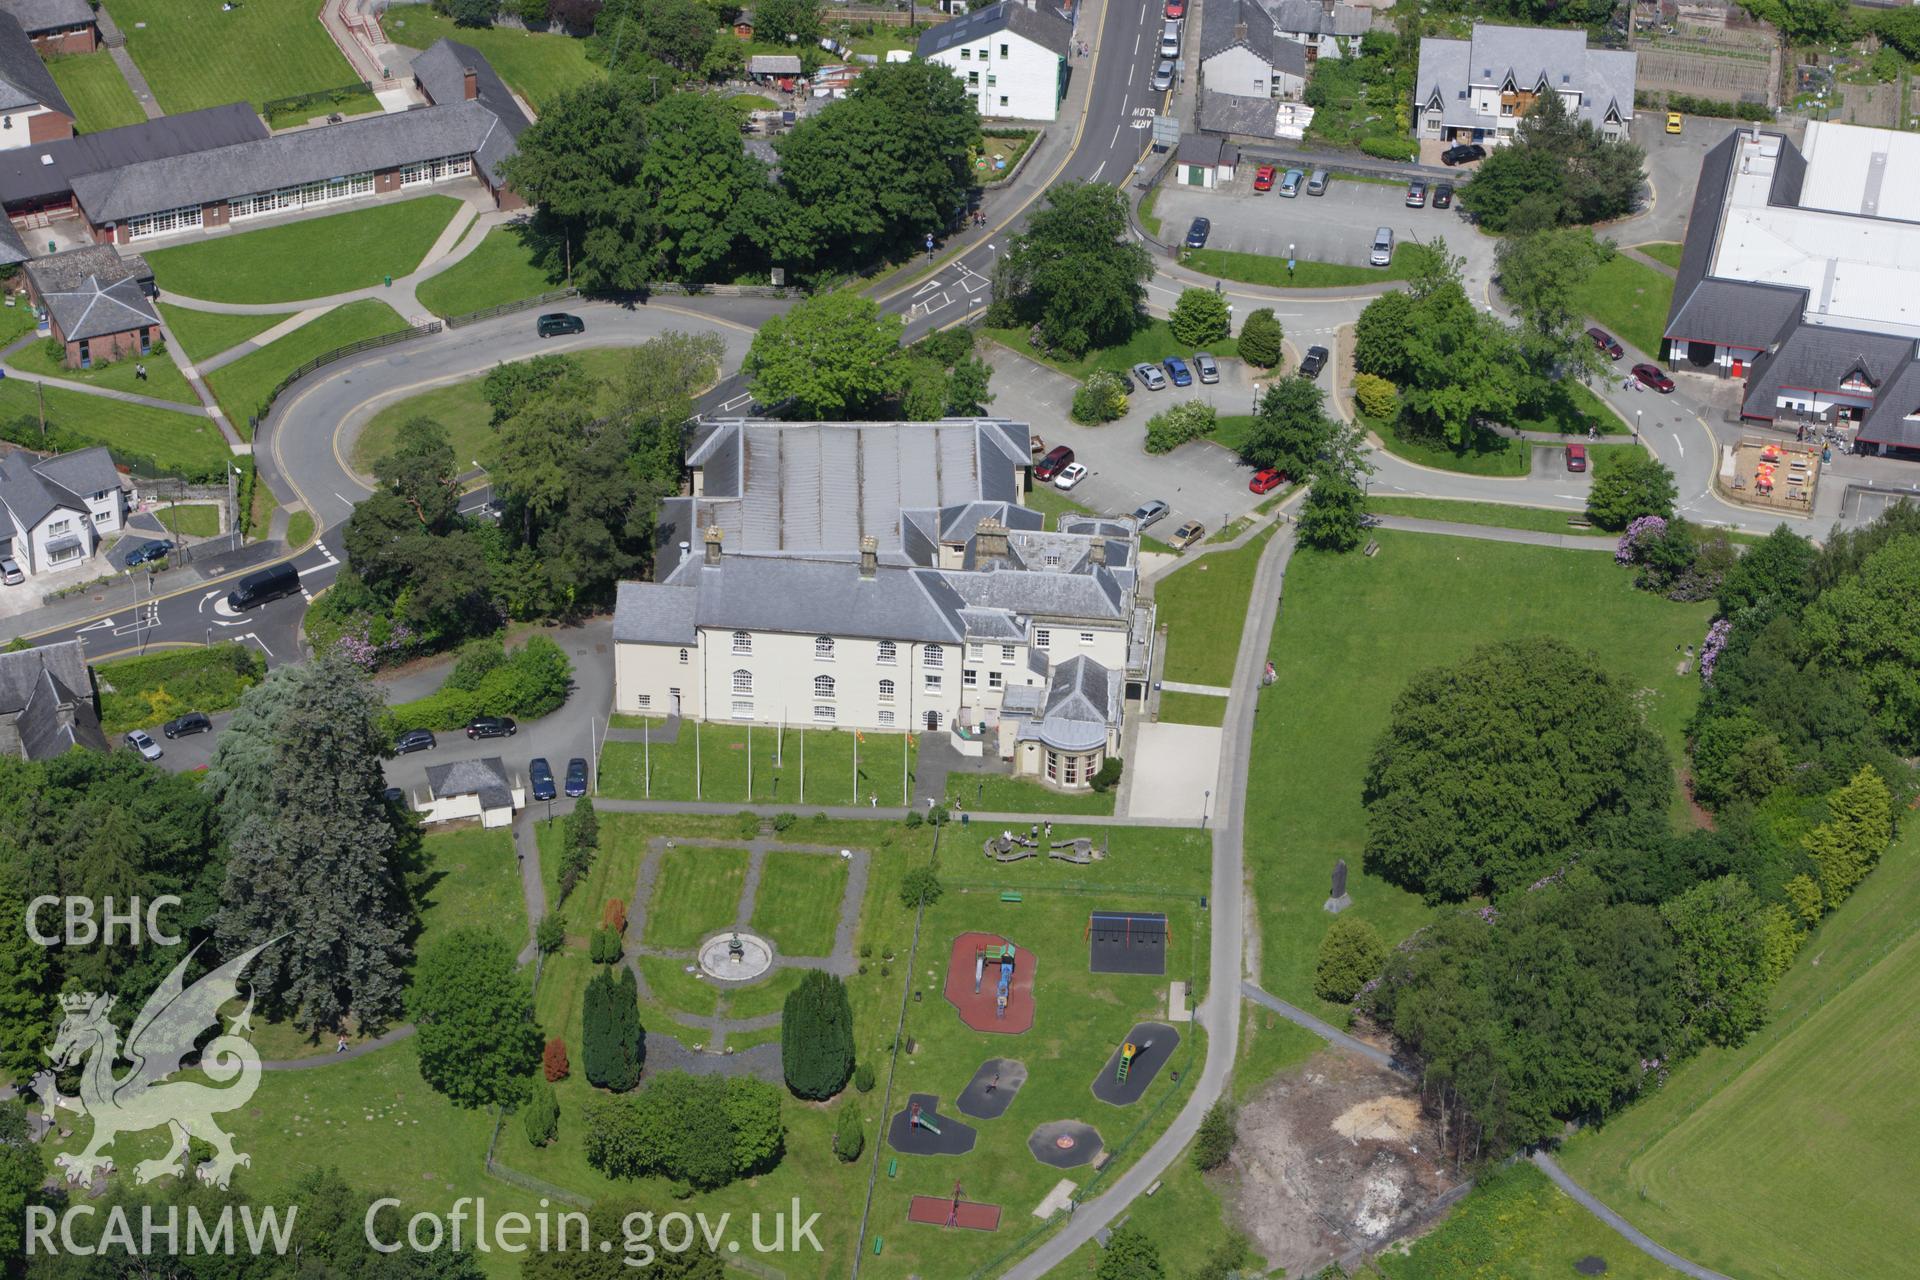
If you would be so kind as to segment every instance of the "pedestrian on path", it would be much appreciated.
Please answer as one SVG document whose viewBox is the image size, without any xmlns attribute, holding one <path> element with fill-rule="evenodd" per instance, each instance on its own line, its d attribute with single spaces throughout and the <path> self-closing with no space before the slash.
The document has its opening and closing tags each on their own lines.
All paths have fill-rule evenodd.
<svg viewBox="0 0 1920 1280">
<path fill-rule="evenodd" d="M 348 1049 L 348 1041 L 345 1033 L 340 1033 L 337 1038 L 336 1053 L 345 1053 Z"/>
<path fill-rule="evenodd" d="M 877 793 L 870 792 L 870 808 L 877 809 Z"/>
</svg>

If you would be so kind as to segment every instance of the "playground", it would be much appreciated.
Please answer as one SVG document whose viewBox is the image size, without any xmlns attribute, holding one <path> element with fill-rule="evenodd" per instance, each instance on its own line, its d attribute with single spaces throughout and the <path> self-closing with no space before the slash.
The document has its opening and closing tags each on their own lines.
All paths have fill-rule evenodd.
<svg viewBox="0 0 1920 1280">
<path fill-rule="evenodd" d="M 895 1114 L 889 1128 L 888 1141 L 893 1149 L 905 1155 L 964 1155 L 975 1147 L 976 1132 L 971 1126 L 938 1113 L 938 1099 L 934 1094 L 911 1094 L 907 1106 Z"/>
<path fill-rule="evenodd" d="M 1035 1016 L 1034 984 L 1036 967 L 1034 956 L 997 935 L 968 931 L 957 936 L 951 951 L 945 985 L 945 997 L 956 1008 L 963 1023 L 972 1030 L 1003 1034 L 1020 1034 L 1032 1028 Z"/>
<path fill-rule="evenodd" d="M 1102 1101 L 1117 1106 L 1128 1106 L 1142 1098 L 1164 1064 L 1171 1058 L 1181 1039 L 1180 1034 L 1169 1024 L 1157 1022 L 1143 1022 L 1134 1026 L 1122 1044 L 1114 1050 L 1092 1085 L 1093 1094 Z"/>
<path fill-rule="evenodd" d="M 977 1119 L 995 1119 L 1004 1114 L 1027 1079 L 1027 1070 L 1024 1064 L 1016 1060 L 1001 1058 L 992 1058 L 983 1063 L 956 1101 L 957 1108 L 964 1114 Z"/>
<path fill-rule="evenodd" d="M 964 1200 L 962 1185 L 956 1182 L 951 1197 L 916 1195 L 911 1200 L 908 1219 L 915 1223 L 982 1231 L 994 1231 L 999 1229 L 1001 1206 Z"/>
<path fill-rule="evenodd" d="M 1166 952 L 1170 937 L 1165 913 L 1111 912 L 1095 911 L 1089 917 L 1086 932 L 1089 949 L 1089 972 L 1149 975 L 1164 975 L 1166 971 Z"/>
<path fill-rule="evenodd" d="M 1034 1129 L 1027 1143 L 1030 1152 L 1037 1161 L 1054 1168 L 1073 1168 L 1090 1164 L 1098 1158 L 1103 1148 L 1103 1141 L 1098 1131 L 1090 1125 L 1074 1121 L 1056 1121 L 1043 1124 Z"/>
</svg>

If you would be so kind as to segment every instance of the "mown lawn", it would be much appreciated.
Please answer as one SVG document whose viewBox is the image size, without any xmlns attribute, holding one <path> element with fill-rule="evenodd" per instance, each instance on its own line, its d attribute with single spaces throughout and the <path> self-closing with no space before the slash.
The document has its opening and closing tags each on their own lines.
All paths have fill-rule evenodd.
<svg viewBox="0 0 1920 1280">
<path fill-rule="evenodd" d="M 1595 269 L 1578 295 L 1578 307 L 1640 355 L 1658 360 L 1661 349 L 1662 334 L 1675 282 L 1657 270 L 1618 253 L 1609 262 Z"/>
<path fill-rule="evenodd" d="M 769 938 L 782 955 L 823 957 L 831 954 L 849 874 L 847 861 L 835 855 L 774 851 L 767 854 L 757 889 L 751 921 L 752 928 Z"/>
<path fill-rule="evenodd" d="M 1274 288 L 1323 288 L 1371 284 L 1410 279 L 1418 267 L 1424 249 L 1402 242 L 1395 246 L 1390 265 L 1385 268 L 1296 260 L 1294 270 L 1289 272 L 1287 258 L 1215 249 L 1186 250 L 1183 262 L 1194 271 L 1224 279 Z"/>
<path fill-rule="evenodd" d="M 251 435 L 250 416 L 266 414 L 269 394 L 291 371 L 318 355 L 370 337 L 406 329 L 406 323 L 385 301 L 363 300 L 343 305 L 253 352 L 205 376 L 207 382 L 234 428 L 246 439 Z"/>
<path fill-rule="evenodd" d="M 1584 519 L 1584 512 L 1470 501 L 1374 495 L 1368 500 L 1368 509 L 1378 514 L 1399 516 L 1606 539 L 1618 537 L 1602 530 L 1571 527 L 1568 522 L 1570 515 Z"/>
<path fill-rule="evenodd" d="M 460 315 L 500 304 L 537 296 L 563 287 L 563 282 L 550 277 L 546 270 L 535 264 L 527 226 L 517 224 L 490 229 L 475 249 L 460 260 L 416 285 L 416 295 L 422 304 L 441 317 Z"/>
<path fill-rule="evenodd" d="M 678 845 L 663 852 L 646 910 L 645 941 L 650 945 L 666 948 L 691 948 L 707 935 L 734 924 L 748 863 L 746 850 Z"/>
<path fill-rule="evenodd" d="M 1159 721 L 1217 727 L 1223 725 L 1228 699 L 1211 695 L 1162 690 L 1159 696 Z"/>
<path fill-rule="evenodd" d="M 1404 431 L 1398 422 L 1362 418 L 1363 423 L 1378 436 L 1388 451 L 1407 461 L 1436 469 L 1486 476 L 1525 476 L 1530 470 L 1533 444 L 1487 430 L 1476 431 L 1463 448 L 1455 448 L 1449 442 L 1411 435 Z"/>
<path fill-rule="evenodd" d="M 22 373 L 61 379 L 96 387 L 148 396 L 189 405 L 199 405 L 199 399 L 173 360 L 162 349 L 144 356 L 132 356 L 108 362 L 97 361 L 89 368 L 69 368 L 65 362 L 65 345 L 51 338 L 30 343 L 6 358 L 6 365 Z M 137 367 L 143 364 L 148 376 L 143 380 L 137 376 Z"/>
<path fill-rule="evenodd" d="M 293 312 L 263 315 L 232 314 L 209 312 L 160 301 L 159 309 L 167 331 L 192 361 L 202 361 L 231 349 L 289 318 Z"/>
<path fill-rule="evenodd" d="M 182 3 L 177 0 L 111 0 L 106 6 L 127 38 L 127 49 L 148 81 L 161 108 L 171 115 L 245 99 L 258 111 L 267 100 L 350 85 L 360 80 L 319 22 L 320 0 L 250 0 L 224 8 L 220 4 Z"/>
<path fill-rule="evenodd" d="M 498 931 L 517 951 L 530 936 L 513 836 L 509 830 L 463 825 L 456 829 L 429 834 L 422 843 L 428 868 L 422 886 L 422 931 L 418 947 L 431 946 L 435 939 L 461 926 L 480 926 Z"/>
<path fill-rule="evenodd" d="M 1231 684 L 1249 597 L 1259 559 L 1275 529 L 1270 526 L 1235 550 L 1214 552 L 1191 560 L 1155 584 L 1156 626 L 1166 631 L 1164 679 L 1223 687 Z"/>
<path fill-rule="evenodd" d="M 390 40 L 423 51 L 441 38 L 451 38 L 479 50 L 509 87 L 540 111 L 565 89 L 603 77 L 604 70 L 587 59 L 587 41 L 558 33 L 535 33 L 508 27 L 475 28 L 457 26 L 450 17 L 435 13 L 427 4 L 407 4 L 388 7 L 381 22 Z"/>
<path fill-rule="evenodd" d="M 178 506 L 162 506 L 153 513 L 165 527 L 174 533 L 194 537 L 212 537 L 219 533 L 220 517 L 219 507 L 211 503 L 195 503 Z"/>
<path fill-rule="evenodd" d="M 866 731 L 863 744 L 849 731 L 752 726 L 713 722 L 683 722 L 677 743 L 609 742 L 603 749 L 599 786 L 605 795 L 626 799 L 687 800 L 699 799 L 722 803 L 745 802 L 832 805 L 861 804 L 877 797 L 892 806 L 910 795 L 916 743 L 912 735 Z M 645 786 L 645 765 L 651 759 L 651 791 Z M 748 736 L 751 740 L 751 791 L 749 795 Z"/>
<path fill-rule="evenodd" d="M 959 802 L 968 812 L 981 812 L 1044 815 L 1057 814 L 1084 814 L 1109 815 L 1114 812 L 1116 792 L 1058 792 L 1030 778 L 955 772 L 948 775 L 947 798 Z"/>
<path fill-rule="evenodd" d="M 304 301 L 382 285 L 384 276 L 400 277 L 412 273 L 460 207 L 460 201 L 445 195 L 428 195 L 148 252 L 146 256 L 162 289 L 185 298 L 216 302 L 254 304 Z"/>
<path fill-rule="evenodd" d="M 233 454 L 212 419 L 204 415 L 170 411 L 47 386 L 43 392 L 47 425 L 110 447 L 124 460 L 149 457 L 161 468 L 218 478 Z M 40 414 L 40 392 L 22 380 L 0 380 L 0 418 L 19 425 L 19 440 L 32 445 Z"/>
<path fill-rule="evenodd" d="M 1569 1171 L 1641 1229 L 1696 1261 L 1738 1275 L 1788 1275 L 1813 1280 L 1908 1274 L 1920 1246 L 1920 1222 L 1909 1209 L 1920 1190 L 1920 1167 L 1911 1156 L 1920 1140 L 1920 1115 L 1911 1086 L 1920 1066 L 1920 1022 L 1912 1016 L 1913 992 L 1920 987 L 1920 827 L 1909 819 L 1905 830 L 1853 897 L 1820 927 L 1772 994 L 1770 1023 L 1738 1049 L 1709 1048 L 1677 1068 L 1659 1092 L 1569 1143 L 1562 1158 Z"/>
<path fill-rule="evenodd" d="M 656 999 L 675 1008 L 697 1016 L 710 1016 L 716 1012 L 720 998 L 718 988 L 695 973 L 687 973 L 688 961 L 676 958 L 642 955 L 638 961 L 648 989 Z"/>
<path fill-rule="evenodd" d="M 1260 693 L 1244 817 L 1261 927 L 1262 982 L 1270 991 L 1340 1025 L 1347 1007 L 1323 1002 L 1313 994 L 1310 971 L 1329 916 L 1319 910 L 1334 861 L 1346 859 L 1354 909 L 1393 944 L 1430 918 L 1420 899 L 1367 874 L 1361 859 L 1367 825 L 1360 792 L 1374 742 L 1387 725 L 1392 703 L 1413 676 L 1495 640 L 1549 633 L 1597 656 L 1601 665 L 1624 680 L 1678 760 L 1683 725 L 1699 698 L 1698 678 L 1676 676 L 1673 663 L 1678 645 L 1699 642 L 1714 606 L 1679 604 L 1634 589 L 1631 574 L 1603 554 L 1379 530 L 1377 557 L 1341 556 L 1302 550 L 1293 555 L 1269 656 L 1278 680 Z"/>
<path fill-rule="evenodd" d="M 1638 251 L 1676 270 L 1679 268 L 1683 246 L 1677 242 L 1650 242 L 1632 246 Z"/>
<path fill-rule="evenodd" d="M 75 114 L 75 132 L 92 133 L 143 122 L 148 118 L 107 50 L 102 49 L 90 54 L 51 55 L 44 58 L 48 70 Z"/>
</svg>

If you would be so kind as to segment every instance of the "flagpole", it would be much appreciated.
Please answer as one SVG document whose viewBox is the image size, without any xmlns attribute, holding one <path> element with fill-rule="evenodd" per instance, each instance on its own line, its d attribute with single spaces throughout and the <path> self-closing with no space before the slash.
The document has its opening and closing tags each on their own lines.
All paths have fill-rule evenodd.
<svg viewBox="0 0 1920 1280">
<path fill-rule="evenodd" d="M 650 799 L 650 717 L 643 719 L 643 797 Z"/>
<path fill-rule="evenodd" d="M 903 753 L 902 766 L 902 784 L 903 806 L 909 806 L 911 802 L 909 775 L 909 749 L 910 735 L 903 733 L 902 738 Z"/>
<path fill-rule="evenodd" d="M 805 731 L 802 727 L 798 732 L 800 736 L 799 798 L 798 803 L 804 803 L 805 767 Z"/>
<path fill-rule="evenodd" d="M 703 799 L 702 788 L 701 745 L 700 721 L 696 719 L 696 801 Z"/>
<path fill-rule="evenodd" d="M 852 775 L 851 780 L 853 796 L 852 803 L 857 806 L 858 776 L 858 750 L 860 743 L 860 734 L 857 728 L 854 732 L 854 739 L 852 759 Z"/>
<path fill-rule="evenodd" d="M 747 773 L 748 791 L 747 800 L 750 804 L 753 799 L 753 792 L 752 781 L 753 777 L 752 760 L 751 721 L 747 726 Z"/>
</svg>

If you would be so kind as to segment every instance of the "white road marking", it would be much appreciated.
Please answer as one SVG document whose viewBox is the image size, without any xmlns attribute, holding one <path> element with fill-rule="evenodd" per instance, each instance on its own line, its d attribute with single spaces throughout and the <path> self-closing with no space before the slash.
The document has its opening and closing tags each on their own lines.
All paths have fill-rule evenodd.
<svg viewBox="0 0 1920 1280">
<path fill-rule="evenodd" d="M 250 639 L 260 646 L 263 651 L 267 653 L 269 657 L 273 656 L 272 651 L 264 643 L 257 634 L 249 632 L 244 635 L 241 639 Z"/>
<path fill-rule="evenodd" d="M 115 627 L 115 623 L 112 617 L 107 617 L 76 629 L 76 634 L 83 634 L 98 629 L 106 628 L 110 629 Z"/>
<path fill-rule="evenodd" d="M 1101 173 L 1104 169 L 1104 159 L 1090 177 L 1089 182 L 1097 182 Z"/>
<path fill-rule="evenodd" d="M 1133 52 L 1136 58 L 1140 48 L 1141 36 L 1141 32 L 1136 32 L 1136 37 Z"/>
<path fill-rule="evenodd" d="M 1681 456 L 1684 457 L 1684 445 L 1676 433 L 1675 440 L 1675 444 Z"/>
<path fill-rule="evenodd" d="M 1116 125 L 1112 140 L 1110 140 L 1110 148 L 1117 145 L 1117 140 L 1122 126 Z"/>
</svg>

